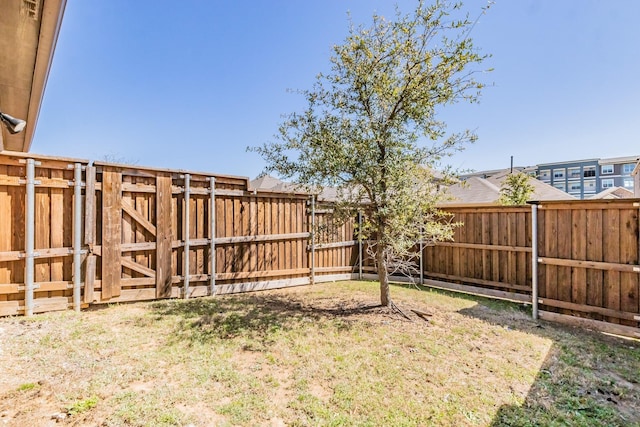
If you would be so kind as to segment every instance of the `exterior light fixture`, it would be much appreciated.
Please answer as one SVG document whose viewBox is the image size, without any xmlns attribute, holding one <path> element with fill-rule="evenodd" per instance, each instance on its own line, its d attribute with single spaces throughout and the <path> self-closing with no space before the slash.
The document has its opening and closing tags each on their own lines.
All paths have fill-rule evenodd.
<svg viewBox="0 0 640 427">
<path fill-rule="evenodd" d="M 20 132 L 24 129 L 26 125 L 26 121 L 13 117 L 7 114 L 0 111 L 0 120 L 6 127 L 11 134 L 15 134 Z"/>
</svg>

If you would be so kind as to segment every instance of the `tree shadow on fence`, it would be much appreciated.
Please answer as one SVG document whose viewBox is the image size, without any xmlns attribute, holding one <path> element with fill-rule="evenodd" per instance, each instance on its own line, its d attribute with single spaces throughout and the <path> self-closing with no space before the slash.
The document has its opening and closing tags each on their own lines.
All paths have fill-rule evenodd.
<svg viewBox="0 0 640 427">
<path fill-rule="evenodd" d="M 499 312 L 487 309 L 482 303 L 472 307 L 459 310 L 461 314 L 481 319 L 489 323 L 529 334 L 533 334 L 551 341 L 551 345 L 525 398 L 522 403 L 502 405 L 493 419 L 492 426 L 544 426 L 548 425 L 591 426 L 640 426 L 640 343 L 577 328 L 542 321 L 536 322 L 521 315 L 501 316 Z"/>
</svg>

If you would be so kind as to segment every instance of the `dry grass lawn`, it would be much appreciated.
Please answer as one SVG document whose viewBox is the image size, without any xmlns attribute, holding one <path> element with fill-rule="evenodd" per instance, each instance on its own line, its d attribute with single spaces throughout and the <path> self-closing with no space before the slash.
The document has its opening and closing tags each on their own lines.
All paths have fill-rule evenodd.
<svg viewBox="0 0 640 427">
<path fill-rule="evenodd" d="M 346 282 L 186 301 L 178 300 L 106 306 L 82 313 L 62 312 L 23 318 L 0 318 L 0 425 L 17 426 L 73 425 L 78 426 L 225 426 L 238 425 L 291 426 L 538 426 L 640 426 L 640 343 L 543 322 L 533 322 L 526 306 L 436 291 L 394 286 L 391 293 L 399 307 L 430 312 L 429 322 L 416 317 L 412 321 L 376 306 L 379 297 L 376 282 Z"/>
</svg>

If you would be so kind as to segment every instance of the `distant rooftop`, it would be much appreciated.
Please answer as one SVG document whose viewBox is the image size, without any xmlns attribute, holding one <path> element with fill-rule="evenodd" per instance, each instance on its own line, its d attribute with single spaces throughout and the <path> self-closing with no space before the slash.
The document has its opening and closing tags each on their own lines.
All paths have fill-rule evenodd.
<svg viewBox="0 0 640 427">
<path fill-rule="evenodd" d="M 591 199 L 627 199 L 635 197 L 633 192 L 621 187 L 613 187 L 604 190 L 588 198 Z"/>
<path fill-rule="evenodd" d="M 570 160 L 553 162 L 543 163 L 537 164 L 536 167 L 545 166 L 560 165 L 568 163 L 587 163 L 589 162 L 596 163 L 601 159 L 595 158 L 591 159 L 586 159 Z"/>
<path fill-rule="evenodd" d="M 630 156 L 611 158 L 599 159 L 599 164 L 620 163 L 634 163 L 638 162 L 639 159 L 640 161 L 640 155 L 636 155 L 634 156 Z"/>
<path fill-rule="evenodd" d="M 506 169 L 498 170 L 489 177 L 485 178 L 478 176 L 472 176 L 467 178 L 464 182 L 447 187 L 447 193 L 454 198 L 446 203 L 448 204 L 495 203 L 500 199 L 500 188 L 505 179 L 511 173 L 510 168 Z M 563 191 L 549 185 L 530 176 L 529 182 L 534 188 L 534 194 L 529 199 L 538 201 L 559 200 L 575 200 L 576 198 Z M 518 172 L 515 167 L 513 172 Z"/>
<path fill-rule="evenodd" d="M 501 173 L 505 171 L 505 169 L 495 169 L 493 170 L 484 170 L 480 171 L 461 174 L 460 177 L 463 179 L 474 177 L 486 178 L 491 176 L 497 174 Z M 524 171 L 526 169 L 531 167 L 518 166 L 514 166 L 513 169 L 514 172 Z M 510 168 L 506 170 L 510 170 Z"/>
<path fill-rule="evenodd" d="M 283 181 L 270 175 L 264 175 L 250 181 L 250 189 L 265 190 L 276 192 L 291 193 L 304 193 L 306 192 L 295 184 Z M 330 187 L 325 187 L 322 192 L 318 196 L 318 200 L 331 201 L 335 201 L 337 198 L 337 189 Z"/>
</svg>

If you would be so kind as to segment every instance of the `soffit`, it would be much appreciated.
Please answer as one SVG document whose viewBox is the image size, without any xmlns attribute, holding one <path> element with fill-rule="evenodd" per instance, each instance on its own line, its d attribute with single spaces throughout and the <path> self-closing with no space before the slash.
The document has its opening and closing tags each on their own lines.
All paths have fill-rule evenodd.
<svg viewBox="0 0 640 427">
<path fill-rule="evenodd" d="M 27 152 L 30 148 L 38 118 L 41 102 L 43 96 L 66 3 L 66 0 L 0 0 L 0 110 L 13 116 L 27 121 L 27 126 L 23 132 L 12 136 L 3 126 L 0 140 L 5 150 Z"/>
</svg>

